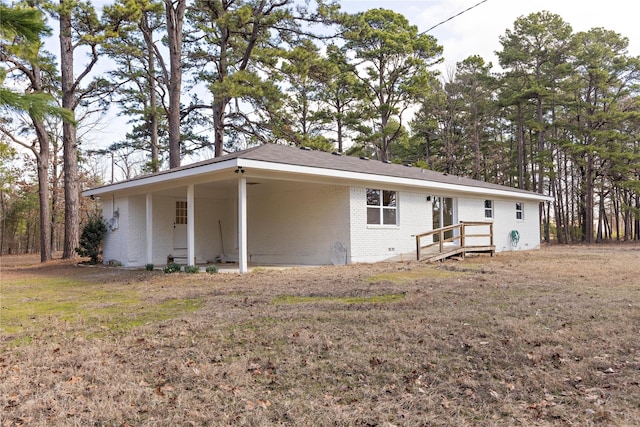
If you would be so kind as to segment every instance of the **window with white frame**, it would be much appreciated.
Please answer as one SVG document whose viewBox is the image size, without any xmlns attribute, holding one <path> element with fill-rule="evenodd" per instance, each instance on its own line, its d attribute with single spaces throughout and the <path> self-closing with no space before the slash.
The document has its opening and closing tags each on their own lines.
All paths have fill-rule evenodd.
<svg viewBox="0 0 640 427">
<path fill-rule="evenodd" d="M 516 202 L 515 207 L 516 205 L 516 219 L 519 220 L 524 220 L 524 207 L 522 202 Z"/>
<path fill-rule="evenodd" d="M 175 224 L 187 224 L 187 202 L 185 201 L 176 201 L 176 207 Z"/>
<path fill-rule="evenodd" d="M 367 225 L 397 225 L 398 216 L 397 213 L 397 194 L 395 191 L 391 191 L 375 189 L 366 189 L 367 203 Z"/>
<path fill-rule="evenodd" d="M 484 203 L 484 215 L 485 219 L 492 219 L 493 217 L 493 201 L 491 200 L 485 200 Z"/>
</svg>

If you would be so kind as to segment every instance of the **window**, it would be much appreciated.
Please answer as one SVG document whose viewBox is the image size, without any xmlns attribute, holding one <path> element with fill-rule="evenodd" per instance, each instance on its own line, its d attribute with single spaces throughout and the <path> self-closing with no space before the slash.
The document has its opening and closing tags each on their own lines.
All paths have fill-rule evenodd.
<svg viewBox="0 0 640 427">
<path fill-rule="evenodd" d="M 187 202 L 185 201 L 176 201 L 176 209 L 175 224 L 187 224 Z"/>
<path fill-rule="evenodd" d="M 484 203 L 484 218 L 489 219 L 493 218 L 493 201 L 491 200 L 485 200 Z"/>
<path fill-rule="evenodd" d="M 374 189 L 366 189 L 367 201 L 367 225 L 397 225 L 397 195 L 395 191 L 391 191 Z"/>
<path fill-rule="evenodd" d="M 524 208 L 523 203 L 519 202 L 517 202 L 516 205 L 516 219 L 519 220 L 524 220 Z"/>
</svg>

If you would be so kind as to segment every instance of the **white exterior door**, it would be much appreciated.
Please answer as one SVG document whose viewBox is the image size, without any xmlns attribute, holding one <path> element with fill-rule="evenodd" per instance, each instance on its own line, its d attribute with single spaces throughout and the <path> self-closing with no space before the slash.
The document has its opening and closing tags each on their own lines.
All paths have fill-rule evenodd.
<svg viewBox="0 0 640 427">
<path fill-rule="evenodd" d="M 456 224 L 458 222 L 457 218 L 456 199 L 436 196 L 433 200 L 432 210 L 433 224 L 433 229 L 445 227 Z M 445 239 L 449 239 L 454 235 L 452 231 L 447 231 L 444 236 Z M 438 241 L 439 237 L 438 235 L 433 235 L 434 242 Z"/>
<path fill-rule="evenodd" d="M 173 234 L 173 249 L 187 249 L 187 202 L 184 200 L 176 200 L 175 205 L 175 215 L 173 227 L 174 227 Z"/>
</svg>

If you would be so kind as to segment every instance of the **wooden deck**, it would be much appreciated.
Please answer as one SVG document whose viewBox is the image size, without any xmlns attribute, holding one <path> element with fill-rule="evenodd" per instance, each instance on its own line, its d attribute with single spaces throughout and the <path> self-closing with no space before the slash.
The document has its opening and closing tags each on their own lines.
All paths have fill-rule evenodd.
<svg viewBox="0 0 640 427">
<path fill-rule="evenodd" d="M 489 222 L 462 222 L 458 224 L 440 228 L 431 231 L 416 235 L 416 247 L 417 259 L 429 262 L 437 261 L 456 256 L 464 256 L 469 253 L 489 253 L 492 257 L 495 252 L 495 246 L 493 242 L 493 223 Z M 484 229 L 488 229 L 488 232 L 482 232 L 475 231 L 479 228 Z M 427 239 L 431 241 L 425 244 L 423 239 Z M 451 237 L 445 237 L 448 233 Z M 437 239 L 433 238 L 437 235 Z"/>
</svg>

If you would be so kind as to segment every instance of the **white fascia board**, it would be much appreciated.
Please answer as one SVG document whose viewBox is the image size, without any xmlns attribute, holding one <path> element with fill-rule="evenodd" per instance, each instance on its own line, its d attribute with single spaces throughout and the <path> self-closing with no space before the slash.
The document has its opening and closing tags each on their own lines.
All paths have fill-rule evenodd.
<svg viewBox="0 0 640 427">
<path fill-rule="evenodd" d="M 83 191 L 82 194 L 84 197 L 95 196 L 100 196 L 104 194 L 108 194 L 119 191 L 128 190 L 155 184 L 160 184 L 166 181 L 190 178 L 227 169 L 232 169 L 238 166 L 238 159 L 234 158 L 227 161 L 219 162 L 206 165 L 198 166 L 191 168 L 188 167 L 177 171 L 168 171 L 168 172 L 123 182 L 111 184 L 96 188 Z"/>
<path fill-rule="evenodd" d="M 552 197 L 534 193 L 523 193 L 514 191 L 476 187 L 444 183 L 407 178 L 347 171 L 286 164 L 244 159 L 238 159 L 237 166 L 244 167 L 247 171 L 258 170 L 306 175 L 345 180 L 379 183 L 385 186 L 403 186 L 427 189 L 425 190 L 447 193 L 451 192 L 469 194 L 481 196 L 489 196 L 504 197 L 512 199 L 544 201 L 553 201 Z"/>
</svg>

